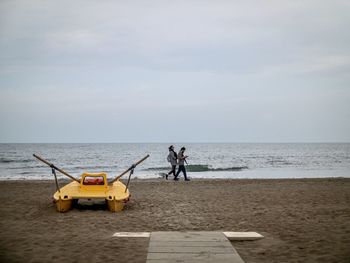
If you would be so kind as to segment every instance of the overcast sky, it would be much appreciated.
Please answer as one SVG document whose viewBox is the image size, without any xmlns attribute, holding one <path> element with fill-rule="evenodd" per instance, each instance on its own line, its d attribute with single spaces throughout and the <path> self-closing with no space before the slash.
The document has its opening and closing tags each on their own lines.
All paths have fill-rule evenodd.
<svg viewBox="0 0 350 263">
<path fill-rule="evenodd" d="M 96 0 L 70 1 L 0 0 L 0 142 L 350 142 L 350 0 L 254 1 L 120 1 Z"/>
</svg>

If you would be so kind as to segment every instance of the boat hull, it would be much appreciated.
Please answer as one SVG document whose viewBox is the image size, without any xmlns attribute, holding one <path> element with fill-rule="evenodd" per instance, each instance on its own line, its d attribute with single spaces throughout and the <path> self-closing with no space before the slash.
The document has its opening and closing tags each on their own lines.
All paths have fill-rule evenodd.
<svg viewBox="0 0 350 263">
<path fill-rule="evenodd" d="M 56 210 L 61 213 L 69 211 L 72 207 L 73 203 L 73 199 L 66 199 L 66 200 L 59 198 L 58 200 L 54 200 L 56 206 Z"/>
<path fill-rule="evenodd" d="M 109 211 L 114 212 L 118 212 L 122 211 L 126 203 L 124 201 L 110 200 L 107 199 L 106 201 L 108 206 Z"/>
<path fill-rule="evenodd" d="M 76 202 L 80 199 L 86 199 L 95 200 L 93 199 L 105 200 L 107 204 L 108 210 L 112 212 L 119 212 L 123 210 L 126 204 L 129 200 L 130 195 L 124 184 L 119 181 L 117 181 L 110 185 L 94 185 L 82 186 L 76 182 L 72 182 L 66 185 L 60 189 L 60 192 L 56 192 L 53 197 L 57 212 L 66 212 L 70 210 Z"/>
</svg>

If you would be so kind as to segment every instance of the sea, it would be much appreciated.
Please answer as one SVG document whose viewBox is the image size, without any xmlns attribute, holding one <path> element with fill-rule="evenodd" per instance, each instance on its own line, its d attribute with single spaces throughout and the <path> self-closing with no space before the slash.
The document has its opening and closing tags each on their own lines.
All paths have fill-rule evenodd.
<svg viewBox="0 0 350 263">
<path fill-rule="evenodd" d="M 186 167 L 189 178 L 224 179 L 272 179 L 295 178 L 319 178 L 350 177 L 350 143 L 174 143 L 175 150 L 179 150 L 182 146 L 186 146 L 187 163 Z M 33 153 L 38 155 L 73 176 L 78 178 L 84 172 L 94 173 L 99 172 L 105 172 L 110 179 L 114 178 L 146 155 L 151 156 L 135 168 L 132 179 L 164 178 L 165 173 L 171 169 L 167 159 L 169 144 L 163 143 L 98 143 L 50 144 L 0 144 L 0 180 L 48 180 L 53 179 L 50 167 L 33 157 Z M 60 179 L 66 177 L 58 172 L 57 174 Z"/>
</svg>

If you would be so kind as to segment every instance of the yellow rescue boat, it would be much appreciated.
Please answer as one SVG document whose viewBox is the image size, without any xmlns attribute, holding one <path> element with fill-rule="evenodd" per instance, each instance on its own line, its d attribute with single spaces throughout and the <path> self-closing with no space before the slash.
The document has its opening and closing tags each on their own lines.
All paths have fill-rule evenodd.
<svg viewBox="0 0 350 263">
<path fill-rule="evenodd" d="M 52 168 L 57 190 L 53 197 L 58 212 L 65 212 L 71 209 L 74 203 L 76 203 L 79 199 L 104 200 L 106 201 L 109 211 L 116 212 L 122 211 L 125 205 L 130 200 L 130 194 L 128 188 L 131 176 L 133 174 L 135 167 L 149 157 L 149 154 L 134 164 L 129 168 L 110 182 L 107 181 L 107 175 L 104 173 L 83 173 L 80 179 L 75 178 L 59 168 L 40 157 L 34 154 L 32 155 Z M 56 174 L 56 170 L 74 180 L 61 188 L 59 186 Z M 126 186 L 119 179 L 130 171 Z"/>
</svg>

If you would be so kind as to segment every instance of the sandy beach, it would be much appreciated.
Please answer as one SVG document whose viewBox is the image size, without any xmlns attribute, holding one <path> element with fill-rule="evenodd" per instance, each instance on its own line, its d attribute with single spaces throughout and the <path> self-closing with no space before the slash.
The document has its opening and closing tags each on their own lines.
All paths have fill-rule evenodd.
<svg viewBox="0 0 350 263">
<path fill-rule="evenodd" d="M 57 213 L 52 203 L 52 195 L 55 190 L 54 181 L 0 181 L 0 225 L 1 229 L 0 244 L 0 262 L 145 262 L 148 242 L 145 238 L 112 238 L 113 233 L 123 231 L 169 231 L 173 230 L 210 231 L 255 231 L 265 235 L 264 239 L 256 241 L 232 242 L 235 248 L 246 262 L 350 262 L 350 179 L 299 179 L 297 180 L 194 180 L 190 182 L 157 180 L 133 180 L 130 189 L 132 197 L 125 210 L 120 213 L 111 213 L 103 206 L 80 206 L 64 214 Z"/>
</svg>

